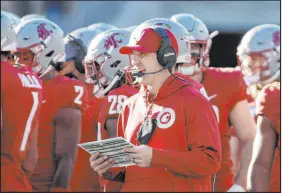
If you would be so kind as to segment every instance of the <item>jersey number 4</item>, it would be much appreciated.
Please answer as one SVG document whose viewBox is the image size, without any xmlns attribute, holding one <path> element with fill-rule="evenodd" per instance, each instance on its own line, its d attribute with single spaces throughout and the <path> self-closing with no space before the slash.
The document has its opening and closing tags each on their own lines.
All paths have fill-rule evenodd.
<svg viewBox="0 0 282 193">
<path fill-rule="evenodd" d="M 123 95 L 111 95 L 109 96 L 108 97 L 108 102 L 111 103 L 110 109 L 109 110 L 109 114 L 118 114 L 121 110 L 125 101 L 129 98 L 128 97 Z"/>
<path fill-rule="evenodd" d="M 27 122 L 25 128 L 23 139 L 21 144 L 20 151 L 25 151 L 26 146 L 31 129 L 31 126 L 37 111 L 39 104 L 38 92 L 32 92 L 33 100 L 33 104 L 30 114 L 29 114 Z"/>
</svg>

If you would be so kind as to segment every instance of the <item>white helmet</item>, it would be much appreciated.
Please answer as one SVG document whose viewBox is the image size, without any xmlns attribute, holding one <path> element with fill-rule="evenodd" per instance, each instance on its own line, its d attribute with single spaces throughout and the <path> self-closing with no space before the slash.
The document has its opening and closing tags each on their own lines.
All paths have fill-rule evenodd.
<svg viewBox="0 0 282 193">
<path fill-rule="evenodd" d="M 113 29 L 117 29 L 117 27 L 113 25 L 105 23 L 97 23 L 93 24 L 89 26 L 88 25 L 88 29 L 97 30 L 99 30 L 103 32 L 109 30 Z"/>
<path fill-rule="evenodd" d="M 253 28 L 246 33 L 243 37 L 237 49 L 237 54 L 242 71 L 245 76 L 245 79 L 248 85 L 259 83 L 263 86 L 276 80 L 280 77 L 280 26 L 273 24 L 262 24 L 264 25 L 259 25 Z M 265 59 L 265 63 L 260 66 L 261 71 L 259 74 L 255 72 L 254 66 L 252 66 L 252 63 L 244 62 L 245 57 L 252 55 L 262 55 Z"/>
<path fill-rule="evenodd" d="M 51 21 L 47 19 L 34 19 L 30 20 L 27 20 L 23 22 L 16 26 L 14 30 L 16 34 L 16 40 L 12 44 L 8 45 L 3 48 L 4 51 L 10 51 L 20 57 L 18 63 L 21 64 L 27 65 L 32 68 L 33 71 L 40 74 L 47 69 L 52 60 L 57 59 L 61 56 L 63 56 L 65 51 L 64 46 L 63 37 L 64 39 L 64 33 L 58 25 Z M 34 54 L 34 58 L 29 54 L 30 50 Z M 26 60 L 29 59 L 29 61 Z"/>
<path fill-rule="evenodd" d="M 9 15 L 17 24 L 20 22 L 20 17 L 17 15 L 11 12 L 5 11 L 0 11 L 2 12 Z"/>
<path fill-rule="evenodd" d="M 130 40 L 130 42 L 134 41 L 134 39 L 137 40 L 144 28 L 147 28 L 151 26 L 160 26 L 165 28 L 171 31 L 175 37 L 177 41 L 178 45 L 178 55 L 176 63 L 189 63 L 190 61 L 190 44 L 188 40 L 189 34 L 187 30 L 180 24 L 176 22 L 166 18 L 154 18 L 156 19 L 151 19 L 144 22 L 139 25 L 132 33 Z"/>
<path fill-rule="evenodd" d="M 14 27 L 20 22 L 17 18 L 13 16 L 14 14 L 4 11 L 1 11 L 1 51 L 3 51 L 2 48 L 11 43 L 15 40 L 16 36 L 14 32 Z"/>
<path fill-rule="evenodd" d="M 199 72 L 201 66 L 205 66 L 205 67 L 209 66 L 209 54 L 212 42 L 212 38 L 216 36 L 218 34 L 218 30 L 210 34 L 205 24 L 199 19 L 193 15 L 191 14 L 176 14 L 171 17 L 171 21 L 172 20 L 181 24 L 188 30 L 189 34 L 189 38 L 191 45 L 194 44 L 199 44 L 202 46 L 200 56 L 198 56 L 198 62 L 197 62 L 191 66 L 185 68 L 190 68 L 190 72 L 186 75 L 192 75 L 196 72 Z"/>
<path fill-rule="evenodd" d="M 73 59 L 75 60 L 75 65 L 77 70 L 81 73 L 85 73 L 84 68 L 82 62 L 87 53 L 88 48 L 90 43 L 101 31 L 97 29 L 89 29 L 86 27 L 75 30 L 64 37 L 65 49 L 65 60 L 67 61 Z"/>
<path fill-rule="evenodd" d="M 46 19 L 46 17 L 42 15 L 36 14 L 28 14 L 24 16 L 19 20 L 22 22 L 23 22 L 30 19 L 43 19 L 41 18 L 45 19 L 44 18 Z"/>
<path fill-rule="evenodd" d="M 120 29 L 114 29 L 103 32 L 93 39 L 89 46 L 87 54 L 84 61 L 86 80 L 87 83 L 94 83 L 94 93 L 97 97 L 101 97 L 105 96 L 108 91 L 122 78 L 124 74 L 123 69 L 124 68 L 130 65 L 127 55 L 119 54 L 119 48 L 128 44 L 129 43 L 130 33 L 128 30 Z"/>
</svg>

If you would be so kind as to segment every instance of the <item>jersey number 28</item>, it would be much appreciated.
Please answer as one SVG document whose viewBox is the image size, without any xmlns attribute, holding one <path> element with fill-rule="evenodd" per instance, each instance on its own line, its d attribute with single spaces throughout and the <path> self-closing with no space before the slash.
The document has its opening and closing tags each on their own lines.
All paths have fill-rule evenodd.
<svg viewBox="0 0 282 193">
<path fill-rule="evenodd" d="M 109 110 L 109 114 L 118 114 L 121 110 L 125 101 L 129 98 L 128 97 L 124 95 L 111 95 L 109 96 L 108 97 L 108 102 L 111 103 L 110 109 Z"/>
</svg>

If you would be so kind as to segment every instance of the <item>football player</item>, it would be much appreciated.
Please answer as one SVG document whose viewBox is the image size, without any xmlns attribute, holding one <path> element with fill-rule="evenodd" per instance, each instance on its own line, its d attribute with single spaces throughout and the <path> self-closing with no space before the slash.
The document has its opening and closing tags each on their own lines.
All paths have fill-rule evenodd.
<svg viewBox="0 0 282 193">
<path fill-rule="evenodd" d="M 101 32 L 100 30 L 88 29 L 87 27 L 78 29 L 66 35 L 64 39 L 65 49 L 65 62 L 61 63 L 57 63 L 54 65 L 57 70 L 58 75 L 63 75 L 71 77 L 78 80 L 83 84 L 84 84 L 88 91 L 89 106 L 88 111 L 89 112 L 82 117 L 82 127 L 80 143 L 97 140 L 97 132 L 96 130 L 100 108 L 103 100 L 98 98 L 93 95 L 93 85 L 85 83 L 85 73 L 84 66 L 82 62 L 87 52 L 90 42 Z M 99 191 L 99 186 L 98 174 L 91 169 L 88 163 L 89 159 L 89 154 L 85 151 L 79 147 L 77 155 L 77 162 L 76 162 L 71 180 L 71 185 L 72 191 L 80 191 L 95 192 Z"/>
<path fill-rule="evenodd" d="M 99 115 L 98 130 L 98 140 L 117 137 L 117 119 L 124 103 L 129 97 L 137 93 L 138 89 L 126 81 L 124 69 L 130 65 L 130 62 L 127 56 L 119 53 L 119 48 L 129 43 L 130 31 L 123 29 L 113 29 L 102 33 L 93 39 L 89 47 L 87 55 L 84 62 L 86 74 L 86 79 L 91 79 L 95 85 L 96 95 L 104 98 Z M 103 191 L 111 192 L 120 190 L 120 183 L 113 183 L 107 184 L 107 181 L 101 181 Z"/>
<path fill-rule="evenodd" d="M 254 27 L 245 34 L 238 48 L 238 54 L 241 61 L 241 67 L 246 79 L 250 82 L 263 90 L 258 95 L 256 102 L 257 127 L 257 131 L 254 145 L 254 149 L 250 175 L 250 190 L 257 192 L 266 191 L 277 192 L 281 192 L 280 185 L 281 181 L 280 166 L 281 161 L 280 136 L 280 121 L 281 117 L 280 108 L 281 101 L 280 100 L 280 32 L 280 26 L 272 24 L 265 24 Z"/>
<path fill-rule="evenodd" d="M 13 30 L 17 23 L 11 15 L 1 11 L 1 192 L 31 192 L 32 188 L 28 178 L 34 169 L 37 161 L 37 145 L 38 123 L 38 118 L 42 103 L 42 83 L 35 73 L 32 72 L 31 65 L 27 57 L 26 59 L 15 64 L 8 56 L 10 50 L 6 47 L 15 40 L 16 36 Z"/>
<path fill-rule="evenodd" d="M 37 72 L 43 81 L 43 94 L 42 109 L 39 118 L 38 148 L 39 152 L 37 165 L 30 179 L 34 191 L 69 191 L 69 184 L 76 158 L 77 145 L 80 137 L 81 117 L 86 108 L 87 102 L 87 91 L 84 86 L 79 81 L 62 76 L 57 76 L 51 63 L 56 63 L 59 59 L 63 57 L 65 51 L 63 42 L 64 34 L 61 28 L 53 22 L 47 19 L 40 18 L 38 19 L 32 19 L 21 22 L 15 29 L 16 35 L 16 43 L 11 45 L 13 53 L 20 58 L 17 60 L 23 60 L 25 57 L 30 58 L 33 54 L 32 66 L 33 70 Z"/>
<path fill-rule="evenodd" d="M 171 17 L 172 20 L 180 23 L 188 30 L 191 44 L 191 54 L 192 62 L 188 64 L 184 64 L 180 66 L 182 73 L 188 75 L 195 80 L 202 83 L 208 94 L 208 97 L 213 106 L 216 113 L 219 119 L 219 125 L 221 137 L 222 153 L 222 162 L 221 167 L 215 178 L 214 190 L 223 192 L 230 191 L 245 191 L 247 187 L 247 175 L 252 153 L 252 147 L 255 134 L 255 123 L 248 110 L 248 106 L 246 92 L 247 87 L 240 70 L 236 70 L 232 68 L 215 68 L 209 67 L 209 53 L 211 46 L 211 37 L 206 26 L 201 20 L 190 14 L 178 14 Z M 232 161 L 230 155 L 230 146 L 229 142 L 230 138 L 228 120 L 229 119 L 236 130 L 236 134 L 243 144 L 240 169 L 234 181 L 234 178 L 232 170 Z"/>
<path fill-rule="evenodd" d="M 126 175 L 115 175 L 114 171 L 109 169 L 115 161 L 104 156 L 98 158 L 100 154 L 96 153 L 91 157 L 90 162 L 94 170 L 100 173 L 106 178 L 113 180 L 125 180 L 121 191 L 211 191 L 210 177 L 216 173 L 219 168 L 221 159 L 221 150 L 218 126 L 215 115 L 210 104 L 205 97 L 201 94 L 189 83 L 179 79 L 177 73 L 172 74 L 172 69 L 176 62 L 179 51 L 177 41 L 173 34 L 167 29 L 160 26 L 151 26 L 140 30 L 136 28 L 130 38 L 129 45 L 121 48 L 119 53 L 130 54 L 134 56 L 132 69 L 135 76 L 138 72 L 139 77 L 138 81 L 142 86 L 138 94 L 134 95 L 126 101 L 120 113 L 118 121 L 118 136 L 123 137 L 136 146 L 125 150 L 136 165 L 127 167 L 123 171 Z M 203 122 L 202 119 L 208 120 Z"/>
</svg>

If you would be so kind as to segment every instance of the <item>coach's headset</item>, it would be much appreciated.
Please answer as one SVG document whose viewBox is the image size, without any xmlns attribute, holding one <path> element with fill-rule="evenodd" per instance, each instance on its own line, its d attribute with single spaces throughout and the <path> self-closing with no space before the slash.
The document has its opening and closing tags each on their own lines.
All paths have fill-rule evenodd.
<svg viewBox="0 0 282 193">
<path fill-rule="evenodd" d="M 176 63 L 177 59 L 177 55 L 175 50 L 172 45 L 169 35 L 166 29 L 158 26 L 158 27 L 149 28 L 155 31 L 161 38 L 161 43 L 160 47 L 157 51 L 156 53 L 158 62 L 164 67 L 170 69 Z"/>
<path fill-rule="evenodd" d="M 151 26 L 153 27 L 149 27 L 146 29 L 151 29 L 157 33 L 161 38 L 160 46 L 158 50 L 156 51 L 157 57 L 158 62 L 163 68 L 159 70 L 154 72 L 150 72 L 146 73 L 142 72 L 133 73 L 132 75 L 135 76 L 140 77 L 146 74 L 154 74 L 164 70 L 164 69 L 168 69 L 170 73 L 172 69 L 172 68 L 176 63 L 177 59 L 177 55 L 175 50 L 172 45 L 169 35 L 165 28 L 158 26 Z"/>
</svg>

